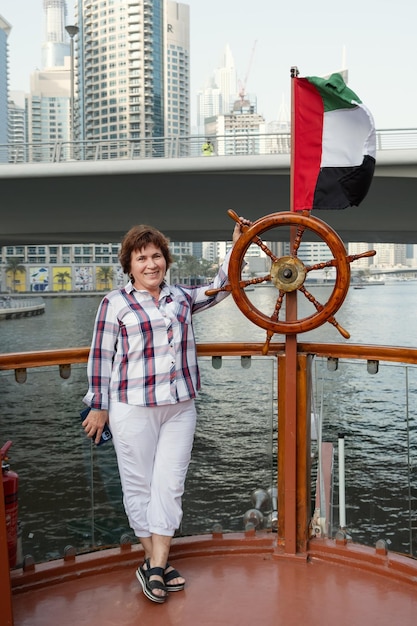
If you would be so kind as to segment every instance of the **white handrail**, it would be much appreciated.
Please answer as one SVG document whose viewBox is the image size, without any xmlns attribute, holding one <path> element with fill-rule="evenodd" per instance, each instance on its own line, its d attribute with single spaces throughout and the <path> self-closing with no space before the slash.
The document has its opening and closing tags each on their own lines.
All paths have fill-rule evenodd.
<svg viewBox="0 0 417 626">
<path fill-rule="evenodd" d="M 0 164 L 67 162 L 71 160 L 84 161 L 95 161 L 119 159 L 134 160 L 138 159 L 161 158 L 166 159 L 188 157 L 203 157 L 202 147 L 206 140 L 206 136 L 196 135 L 183 136 L 157 137 L 137 139 L 64 141 L 0 144 Z M 212 156 L 240 156 L 290 154 L 291 148 L 291 133 L 287 132 L 261 133 L 244 132 L 211 137 L 215 149 Z M 376 131 L 376 141 L 377 151 L 402 150 L 417 150 L 417 128 L 407 128 L 405 129 L 385 129 Z"/>
</svg>

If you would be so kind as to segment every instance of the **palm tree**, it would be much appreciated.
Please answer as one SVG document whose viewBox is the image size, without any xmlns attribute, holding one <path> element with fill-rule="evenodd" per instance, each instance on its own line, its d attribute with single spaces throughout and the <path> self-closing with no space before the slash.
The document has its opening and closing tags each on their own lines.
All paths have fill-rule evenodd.
<svg viewBox="0 0 417 626">
<path fill-rule="evenodd" d="M 174 255 L 174 262 L 171 269 L 171 278 L 172 282 L 184 283 L 192 285 L 197 284 L 200 279 L 210 278 L 216 275 L 219 267 L 204 259 L 199 259 L 191 255 L 185 255 L 181 258 Z"/>
<path fill-rule="evenodd" d="M 21 263 L 21 259 L 18 257 L 8 257 L 7 260 L 6 273 L 11 272 L 12 276 L 12 292 L 16 291 L 16 276 L 18 272 L 25 273 L 27 268 Z"/>
<path fill-rule="evenodd" d="M 57 281 L 61 286 L 61 291 L 64 291 L 64 288 L 66 281 L 67 278 L 71 278 L 71 276 L 69 272 L 68 271 L 64 271 L 62 272 L 57 272 L 55 276 L 55 277 Z"/>
<path fill-rule="evenodd" d="M 113 280 L 114 272 L 112 267 L 108 266 L 100 266 L 97 270 L 97 278 L 105 285 L 105 289 L 108 289 L 110 285 L 110 281 L 112 281 Z"/>
<path fill-rule="evenodd" d="M 195 256 L 189 255 L 184 255 L 183 261 L 184 263 L 184 277 L 188 278 L 188 285 L 196 284 L 196 281 L 201 274 L 201 264 L 199 260 Z"/>
<path fill-rule="evenodd" d="M 219 266 L 210 261 L 206 259 L 202 259 L 200 260 L 201 270 L 201 274 L 206 278 L 212 278 L 217 274 Z"/>
<path fill-rule="evenodd" d="M 181 282 L 182 272 L 184 264 L 181 260 L 179 256 L 175 255 L 173 255 L 173 263 L 171 267 L 171 276 L 170 280 L 174 283 L 174 282 L 179 283 Z"/>
</svg>

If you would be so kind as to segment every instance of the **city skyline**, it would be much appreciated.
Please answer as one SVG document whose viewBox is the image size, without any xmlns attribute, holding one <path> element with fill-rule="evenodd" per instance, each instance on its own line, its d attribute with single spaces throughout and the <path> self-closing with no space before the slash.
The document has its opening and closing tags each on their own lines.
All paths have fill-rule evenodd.
<svg viewBox="0 0 417 626">
<path fill-rule="evenodd" d="M 288 107 L 290 102 L 289 68 L 297 64 L 302 75 L 321 75 L 342 69 L 343 64 L 349 71 L 349 84 L 370 109 L 374 115 L 377 128 L 403 128 L 416 126 L 417 116 L 414 105 L 417 94 L 417 87 L 409 81 L 417 51 L 417 41 L 412 30 L 417 16 L 417 7 L 403 0 L 395 4 L 395 14 L 387 3 L 370 0 L 366 4 L 353 0 L 345 10 L 325 0 L 319 10 L 304 0 L 283 9 L 273 0 L 263 0 L 242 10 L 241 4 L 231 0 L 226 4 L 217 0 L 212 0 L 209 6 L 199 0 L 189 0 L 183 4 L 190 6 L 191 67 L 191 95 L 192 123 L 195 123 L 197 94 L 218 66 L 228 44 L 236 61 L 238 79 L 246 84 L 247 91 L 257 95 L 258 111 L 268 122 L 277 119 L 279 110 L 283 103 Z M 0 13 L 13 26 L 9 38 L 10 62 L 10 90 L 28 91 L 30 73 L 41 67 L 41 59 L 44 30 L 42 0 L 3 0 Z M 73 2 L 69 1 L 67 23 L 73 23 Z"/>
<path fill-rule="evenodd" d="M 85 60 L 85 66 L 89 70 L 84 74 L 78 73 L 79 85 L 84 86 L 88 79 L 90 87 L 86 100 L 87 106 L 81 103 L 80 110 L 89 116 L 89 131 L 92 139 L 98 138 L 98 133 L 106 133 L 99 139 L 110 140 L 127 137 L 127 130 L 135 140 L 148 135 L 161 138 L 163 132 L 172 135 L 169 125 L 164 128 L 156 128 L 155 119 L 161 121 L 163 109 L 157 111 L 159 117 L 153 117 L 151 122 L 145 115 L 144 129 L 140 125 L 143 120 L 139 119 L 139 77 L 141 53 L 140 48 L 133 51 L 132 62 L 135 69 L 132 73 L 132 83 L 129 87 L 129 114 L 133 115 L 128 120 L 126 111 L 127 95 L 126 48 L 129 47 L 129 55 L 132 54 L 132 44 L 142 40 L 139 35 L 140 12 L 136 3 L 113 0 L 108 0 L 108 6 L 100 0 L 86 1 L 79 0 L 79 13 L 74 14 L 83 28 L 84 35 L 80 30 L 77 43 L 81 48 L 85 43 L 84 36 L 87 35 L 87 42 L 84 52 L 80 53 L 80 58 Z M 48 119 L 52 120 L 46 131 L 46 137 L 42 134 L 44 129 L 38 124 L 32 124 L 27 107 L 27 118 L 29 130 L 36 132 L 36 137 L 44 140 L 66 139 L 61 129 L 68 123 L 68 99 L 69 88 L 67 84 L 64 94 L 46 92 L 45 88 L 32 90 L 36 101 L 34 109 L 39 119 L 43 120 Z M 162 35 L 164 28 L 169 34 L 170 26 L 173 34 L 182 32 L 180 26 L 185 25 L 184 36 L 167 37 L 165 46 L 176 51 L 181 47 L 181 53 L 185 52 L 183 79 L 188 77 L 188 9 L 181 21 L 182 10 L 178 11 L 178 6 L 187 9 L 191 6 L 186 3 L 177 4 L 173 1 L 168 3 L 172 14 L 163 25 L 161 18 L 162 0 L 158 5 L 159 12 L 154 9 L 159 21 L 153 24 L 150 32 L 157 34 L 155 52 L 159 61 L 156 92 L 163 83 L 162 56 L 160 48 L 164 39 Z M 44 15 L 49 6 L 59 7 L 61 12 L 60 20 L 52 22 L 47 19 L 43 33 L 46 40 L 64 44 L 64 23 L 62 19 L 62 10 L 66 0 L 44 0 L 43 5 Z M 116 57 L 121 69 L 120 73 L 121 95 L 118 105 L 122 107 L 119 112 L 110 108 L 116 104 L 117 86 L 115 65 Z M 166 76 L 177 76 L 178 67 L 173 65 L 174 61 L 166 54 L 164 58 Z M 213 127 L 206 125 L 205 135 L 222 136 L 225 132 L 224 128 Z M 54 104 L 62 94 L 67 101 L 65 106 L 61 105 L 62 121 L 58 116 L 59 111 L 55 111 Z M 224 62 L 224 70 L 234 69 L 235 64 L 231 52 L 227 55 L 231 64 Z M 177 103 L 178 109 L 165 105 L 165 111 L 180 110 L 184 118 L 185 107 Z M 222 96 L 232 93 L 221 84 L 220 78 L 215 80 L 221 88 Z M 186 88 L 181 87 L 188 108 L 188 80 Z M 110 72 L 108 78 L 103 66 L 106 62 L 110 63 Z M 226 75 L 225 86 L 232 83 L 232 76 Z M 148 31 L 146 26 L 150 17 L 145 15 L 145 36 Z M 243 84 L 245 92 L 249 93 L 246 83 L 249 71 Z M 218 143 L 215 154 L 223 154 Z M 250 111 L 252 122 L 257 109 Z M 179 27 L 171 27 L 175 19 L 177 19 Z M 116 55 L 116 39 L 121 49 Z M 155 76 L 147 84 L 155 86 Z M 264 126 L 258 126 L 260 134 L 264 132 Z M 51 83 L 57 83 L 57 78 L 53 75 Z M 40 72 L 33 72 L 30 79 L 32 79 Z M 151 3 L 144 3 L 145 8 L 149 9 Z M 64 63 L 69 64 L 69 59 L 66 55 Z M 94 50 L 91 50 L 90 39 L 91 36 Z M 64 74 L 68 75 L 68 68 L 64 68 Z M 221 116 L 216 116 L 216 125 L 221 117 Z M 129 31 L 127 27 L 127 13 L 129 22 Z M 251 63 L 255 48 L 252 48 Z M 264 119 L 259 116 L 259 125 Z M 175 83 L 186 84 L 175 79 Z M 130 33 L 125 39 L 125 31 Z M 78 93 L 84 94 L 82 87 Z M 15 107 L 14 114 L 20 112 Z M 236 89 L 237 82 L 236 76 L 234 80 Z M 188 129 L 188 117 L 185 121 Z M 246 148 L 241 152 L 247 154 Z M 242 82 L 238 87 L 242 90 Z M 243 119 L 243 111 L 239 121 Z M 101 113 L 100 105 L 104 107 Z M 52 32 L 53 38 L 48 37 Z M 46 99 L 45 103 L 39 99 Z M 87 103 L 93 104 L 95 109 Z M 107 133 L 114 133 L 109 137 Z M 94 56 L 93 60 L 88 56 Z M 53 68 L 49 66 L 47 71 Z M 169 84 L 167 90 L 169 96 Z M 114 116 L 108 119 L 108 115 Z M 146 46 L 146 36 L 144 42 Z"/>
</svg>

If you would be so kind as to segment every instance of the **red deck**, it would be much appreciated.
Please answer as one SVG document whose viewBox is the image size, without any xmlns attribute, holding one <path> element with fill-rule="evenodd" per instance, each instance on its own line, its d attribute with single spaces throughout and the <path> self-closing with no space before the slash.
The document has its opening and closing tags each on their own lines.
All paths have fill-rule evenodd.
<svg viewBox="0 0 417 626">
<path fill-rule="evenodd" d="M 14 626 L 93 626 L 174 625 L 183 626 L 278 625 L 293 626 L 315 625 L 356 626 L 415 626 L 417 613 L 417 561 L 402 556 L 377 554 L 375 550 L 352 545 L 341 546 L 329 541 L 314 540 L 308 557 L 281 556 L 275 548 L 275 535 L 259 533 L 255 536 L 227 535 L 222 538 L 201 537 L 174 540 L 171 560 L 188 580 L 184 592 L 171 593 L 163 605 L 154 604 L 145 597 L 135 576 L 135 568 L 142 559 L 141 549 L 136 545 L 130 550 L 111 550 L 35 567 L 34 572 L 12 573 Z"/>
</svg>

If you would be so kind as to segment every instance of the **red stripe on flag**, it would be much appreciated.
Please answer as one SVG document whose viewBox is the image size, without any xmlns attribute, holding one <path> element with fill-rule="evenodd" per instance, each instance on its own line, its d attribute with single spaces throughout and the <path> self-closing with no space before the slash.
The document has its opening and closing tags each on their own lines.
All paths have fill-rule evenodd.
<svg viewBox="0 0 417 626">
<path fill-rule="evenodd" d="M 317 89 L 306 78 L 294 78 L 293 104 L 294 110 L 292 141 L 294 141 L 293 162 L 293 211 L 311 210 L 313 206 L 314 193 L 320 170 L 322 151 L 322 143 L 324 110 L 323 101 Z"/>
</svg>

